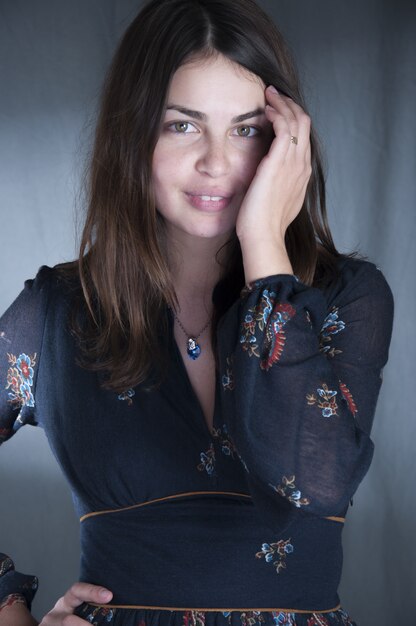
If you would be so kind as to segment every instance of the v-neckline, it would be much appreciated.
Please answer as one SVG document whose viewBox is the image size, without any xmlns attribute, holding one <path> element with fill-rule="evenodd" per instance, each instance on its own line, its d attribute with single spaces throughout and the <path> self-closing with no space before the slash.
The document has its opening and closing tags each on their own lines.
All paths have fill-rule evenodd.
<svg viewBox="0 0 416 626">
<path fill-rule="evenodd" d="M 210 430 L 203 411 L 201 404 L 192 384 L 185 365 L 182 354 L 176 341 L 174 333 L 172 312 L 168 309 L 170 335 L 170 339 L 176 359 L 180 366 L 187 387 L 193 399 L 193 404 L 195 405 L 198 416 L 204 430 L 204 434 L 208 436 L 210 440 L 214 440 L 213 432 L 216 429 L 217 417 L 219 409 L 219 374 L 216 368 L 215 371 L 214 400 L 214 409 L 212 419 L 212 429 Z"/>
</svg>

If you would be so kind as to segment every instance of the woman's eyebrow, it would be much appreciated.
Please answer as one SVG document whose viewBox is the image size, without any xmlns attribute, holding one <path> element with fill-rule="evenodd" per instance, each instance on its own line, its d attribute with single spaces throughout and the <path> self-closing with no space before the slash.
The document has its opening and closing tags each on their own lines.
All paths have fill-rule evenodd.
<svg viewBox="0 0 416 626">
<path fill-rule="evenodd" d="M 188 116 L 200 121 L 207 121 L 208 117 L 205 113 L 187 108 L 180 105 L 172 104 L 167 106 L 167 110 L 175 110 Z M 264 108 L 258 108 L 254 110 L 237 116 L 233 117 L 230 123 L 236 123 L 241 122 L 254 117 L 265 114 Z"/>
</svg>

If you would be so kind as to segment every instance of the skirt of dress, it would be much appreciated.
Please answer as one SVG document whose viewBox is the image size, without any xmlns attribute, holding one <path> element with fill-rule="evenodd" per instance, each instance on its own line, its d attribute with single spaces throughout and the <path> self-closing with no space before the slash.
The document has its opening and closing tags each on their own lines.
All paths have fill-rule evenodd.
<svg viewBox="0 0 416 626">
<path fill-rule="evenodd" d="M 223 611 L 173 610 L 118 608 L 100 606 L 84 603 L 74 613 L 94 626 L 358 626 L 342 608 L 334 611 L 319 613 L 307 613 L 280 611 Z"/>
</svg>

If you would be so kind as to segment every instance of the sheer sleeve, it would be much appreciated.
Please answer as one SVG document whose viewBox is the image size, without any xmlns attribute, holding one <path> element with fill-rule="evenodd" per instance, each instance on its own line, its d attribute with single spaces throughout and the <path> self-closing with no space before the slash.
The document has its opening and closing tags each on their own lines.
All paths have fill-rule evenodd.
<svg viewBox="0 0 416 626">
<path fill-rule="evenodd" d="M 49 268 L 43 266 L 34 280 L 26 281 L 24 289 L 0 319 L 0 445 L 7 441 L 25 424 L 36 425 L 36 389 L 37 373 L 39 365 L 47 303 Z M 37 588 L 37 580 L 35 576 L 22 574 L 16 571 L 12 559 L 0 552 L 0 603 L 13 596 L 23 596 L 29 608 Z"/>
<path fill-rule="evenodd" d="M 374 448 L 370 435 L 384 365 L 387 361 L 392 328 L 393 300 L 389 286 L 379 269 L 366 261 L 354 261 L 343 275 L 333 297 L 318 289 L 306 286 L 293 275 L 275 275 L 256 281 L 243 290 L 240 300 L 233 305 L 221 320 L 218 331 L 219 356 L 222 380 L 221 403 L 223 420 L 247 474 L 247 481 L 254 502 L 268 525 L 276 532 L 281 532 L 299 515 L 311 515 L 327 517 L 344 515 L 351 498 L 370 466 Z"/>
</svg>

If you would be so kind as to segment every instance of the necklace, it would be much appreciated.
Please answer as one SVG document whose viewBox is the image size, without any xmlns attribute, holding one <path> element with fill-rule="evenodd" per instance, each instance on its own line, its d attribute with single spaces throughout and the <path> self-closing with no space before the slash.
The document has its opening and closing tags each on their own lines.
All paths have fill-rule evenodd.
<svg viewBox="0 0 416 626">
<path fill-rule="evenodd" d="M 196 360 L 200 355 L 202 350 L 200 346 L 197 342 L 197 340 L 211 323 L 211 317 L 201 331 L 195 336 L 191 336 L 185 329 L 177 316 L 172 308 L 171 310 L 173 315 L 182 330 L 187 338 L 187 352 L 189 359 Z"/>
</svg>

